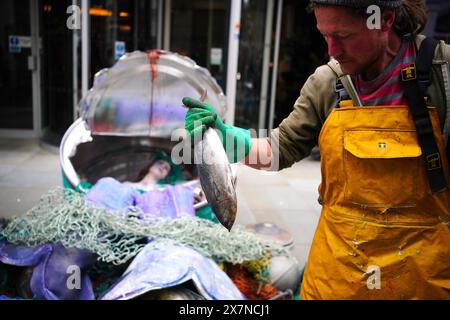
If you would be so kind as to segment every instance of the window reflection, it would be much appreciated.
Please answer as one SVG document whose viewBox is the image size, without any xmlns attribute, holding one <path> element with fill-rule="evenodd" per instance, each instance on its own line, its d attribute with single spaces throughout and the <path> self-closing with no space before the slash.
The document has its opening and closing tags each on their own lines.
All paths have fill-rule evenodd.
<svg viewBox="0 0 450 320">
<path fill-rule="evenodd" d="M 328 61 L 326 44 L 319 32 L 317 31 L 315 17 L 313 13 L 308 13 L 306 9 L 310 0 L 283 0 L 283 13 L 280 40 L 280 49 L 278 66 L 277 83 L 275 103 L 275 110 L 273 128 L 277 127 L 281 122 L 285 118 L 291 113 L 294 104 L 300 93 L 301 88 L 309 76 L 314 73 L 315 69 Z"/>
<path fill-rule="evenodd" d="M 258 128 L 260 99 L 261 91 L 262 64 L 264 48 L 264 36 L 266 20 L 266 11 L 267 1 L 255 0 L 248 0 L 243 2 L 241 17 L 238 68 L 238 76 L 236 92 L 235 124 L 242 127 L 249 128 Z"/>
<path fill-rule="evenodd" d="M 222 89 L 225 90 L 225 66 L 227 37 L 228 31 L 227 11 L 229 7 L 229 1 L 219 0 L 195 0 L 191 1 L 179 0 L 172 0 L 171 33 L 170 50 L 189 57 L 193 59 L 197 64 L 208 69 L 212 75 L 218 82 Z"/>
<path fill-rule="evenodd" d="M 0 5 L 0 96 L 0 129 L 33 129 L 32 100 L 31 73 L 28 69 L 27 59 L 31 53 L 30 48 L 22 48 L 10 45 L 10 36 L 30 36 L 30 13 L 28 0 L 1 0 Z"/>
<path fill-rule="evenodd" d="M 118 60 L 118 53 L 116 49 L 117 42 L 124 43 L 126 52 L 131 52 L 137 50 L 145 51 L 156 48 L 157 38 L 157 0 L 91 0 L 90 5 L 91 41 L 91 66 L 90 85 L 92 85 L 93 77 L 95 73 L 104 68 L 110 67 Z"/>
</svg>

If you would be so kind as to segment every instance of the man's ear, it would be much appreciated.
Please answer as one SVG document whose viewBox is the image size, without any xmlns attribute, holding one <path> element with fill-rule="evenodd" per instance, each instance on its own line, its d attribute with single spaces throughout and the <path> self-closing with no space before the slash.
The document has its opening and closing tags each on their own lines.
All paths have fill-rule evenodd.
<svg viewBox="0 0 450 320">
<path fill-rule="evenodd" d="M 391 30 L 396 18 L 395 10 L 391 9 L 387 9 L 383 12 L 382 16 L 381 27 L 381 31 L 385 31 L 383 32 L 389 31 Z"/>
</svg>

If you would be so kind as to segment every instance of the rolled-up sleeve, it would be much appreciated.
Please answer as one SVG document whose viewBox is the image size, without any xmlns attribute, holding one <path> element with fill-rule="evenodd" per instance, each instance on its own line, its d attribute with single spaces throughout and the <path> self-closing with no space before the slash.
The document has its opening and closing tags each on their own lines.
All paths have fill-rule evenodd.
<svg viewBox="0 0 450 320">
<path fill-rule="evenodd" d="M 292 166 L 293 164 L 310 155 L 312 148 L 316 145 L 319 134 L 326 117 L 331 109 L 336 104 L 335 83 L 336 76 L 328 66 L 321 66 L 308 79 L 300 91 L 300 95 L 293 106 L 293 110 L 288 117 L 283 120 L 279 126 L 272 131 L 268 139 L 272 149 L 272 170 L 280 170 Z"/>
</svg>

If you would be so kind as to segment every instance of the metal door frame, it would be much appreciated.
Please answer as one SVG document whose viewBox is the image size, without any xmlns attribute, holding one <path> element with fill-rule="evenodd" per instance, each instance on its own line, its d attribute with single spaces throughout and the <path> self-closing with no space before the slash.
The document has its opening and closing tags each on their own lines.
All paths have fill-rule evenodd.
<svg viewBox="0 0 450 320">
<path fill-rule="evenodd" d="M 237 78 L 236 77 L 238 70 L 239 47 L 240 35 L 241 15 L 242 5 L 241 0 L 231 0 L 231 4 L 229 26 L 228 51 L 227 53 L 226 92 L 227 109 L 226 120 L 225 118 L 227 124 L 233 125 L 235 119 L 236 97 Z"/>
<path fill-rule="evenodd" d="M 264 48 L 262 70 L 258 128 L 267 128 L 270 133 L 273 128 L 275 105 L 275 100 L 277 88 L 277 78 L 282 18 L 283 0 L 267 0 L 266 19 L 266 25 L 264 37 Z M 228 64 L 227 67 L 227 109 L 226 122 L 229 124 L 234 124 L 236 103 L 236 76 L 238 69 L 240 24 L 241 16 L 241 0 L 231 0 L 231 11 L 229 25 Z M 270 71 L 269 64 L 273 46 L 273 67 Z M 271 38 L 274 22 L 275 24 L 275 39 L 274 44 Z M 276 17 L 273 16 L 276 9 Z"/>
<path fill-rule="evenodd" d="M 81 75 L 81 90 L 82 98 L 84 98 L 88 92 L 89 88 L 90 57 L 90 19 L 89 14 L 90 4 L 88 0 L 81 0 L 81 8 L 82 12 L 81 25 L 81 62 L 82 66 Z"/>
<path fill-rule="evenodd" d="M 165 1 L 164 2 L 164 22 L 162 23 L 164 26 L 162 44 L 164 50 L 170 51 L 171 33 L 171 18 L 172 6 L 172 2 L 171 0 L 167 0 Z"/>
<path fill-rule="evenodd" d="M 281 33 L 282 15 L 283 7 L 283 0 L 278 0 L 276 23 L 275 39 L 273 61 L 272 78 L 270 99 L 269 112 L 268 129 L 269 133 L 273 128 L 275 108 L 275 100 L 277 92 L 277 81 L 279 58 L 280 43 Z"/>
<path fill-rule="evenodd" d="M 266 117 L 268 104 L 269 84 L 269 80 L 270 74 L 269 65 L 271 56 L 272 42 L 273 16 L 274 10 L 275 0 L 267 0 L 266 19 L 266 25 L 264 37 L 264 48 L 262 68 L 261 86 L 260 97 L 259 113 L 258 128 L 265 128 Z"/>
</svg>

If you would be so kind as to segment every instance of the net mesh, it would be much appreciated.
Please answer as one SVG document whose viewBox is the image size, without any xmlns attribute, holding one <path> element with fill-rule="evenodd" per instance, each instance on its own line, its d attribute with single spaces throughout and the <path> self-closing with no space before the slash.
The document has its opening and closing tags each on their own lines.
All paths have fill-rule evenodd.
<svg viewBox="0 0 450 320">
<path fill-rule="evenodd" d="M 118 265 L 125 263 L 136 255 L 145 245 L 156 246 L 169 242 L 191 246 L 205 256 L 213 259 L 218 262 L 227 262 L 235 264 L 240 264 L 247 261 L 264 259 L 267 255 L 286 255 L 291 256 L 290 252 L 279 244 L 262 239 L 238 226 L 230 232 L 223 227 L 211 221 L 195 217 L 174 219 L 152 218 L 141 219 L 137 217 L 142 213 L 136 208 L 132 208 L 119 212 L 111 212 L 101 208 L 97 208 L 87 204 L 82 194 L 67 188 L 57 188 L 42 196 L 38 204 L 30 210 L 23 216 L 12 219 L 0 232 L 12 244 L 32 246 L 47 243 L 61 243 L 67 247 L 91 250 L 98 255 L 99 260 Z M 147 244 L 147 237 L 154 240 Z"/>
</svg>

